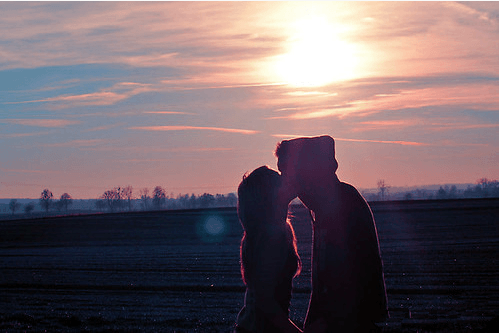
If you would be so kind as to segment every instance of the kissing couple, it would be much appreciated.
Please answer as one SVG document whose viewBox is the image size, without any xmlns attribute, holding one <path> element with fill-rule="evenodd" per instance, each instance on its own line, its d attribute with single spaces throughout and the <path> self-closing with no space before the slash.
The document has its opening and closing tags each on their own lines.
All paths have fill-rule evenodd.
<svg viewBox="0 0 499 333">
<path fill-rule="evenodd" d="M 285 140 L 278 144 L 275 152 L 280 173 L 265 166 L 259 167 L 243 178 L 238 188 L 238 216 L 244 230 L 240 250 L 241 272 L 246 289 L 243 307 L 237 317 L 235 328 L 236 333 L 291 332 L 321 332 L 350 333 L 379 332 L 380 328 L 374 324 L 388 319 L 387 301 L 383 270 L 376 227 L 372 213 L 366 201 L 354 187 L 338 180 L 336 173 L 338 164 L 335 158 L 334 140 L 329 135 Z M 293 278 L 300 273 L 301 263 L 296 244 L 296 239 L 293 228 L 288 218 L 288 203 L 298 196 L 310 211 L 313 229 L 312 274 L 312 291 L 303 331 L 288 317 L 291 298 Z"/>
</svg>

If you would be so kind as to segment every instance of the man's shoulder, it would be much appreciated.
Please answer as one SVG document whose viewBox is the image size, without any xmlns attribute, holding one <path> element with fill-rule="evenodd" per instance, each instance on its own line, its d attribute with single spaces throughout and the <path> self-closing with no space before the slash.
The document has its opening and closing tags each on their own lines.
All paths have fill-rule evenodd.
<svg viewBox="0 0 499 333">
<path fill-rule="evenodd" d="M 360 194 L 358 190 L 352 185 L 344 182 L 340 182 L 338 187 L 341 192 L 345 195 L 359 196 Z"/>
</svg>

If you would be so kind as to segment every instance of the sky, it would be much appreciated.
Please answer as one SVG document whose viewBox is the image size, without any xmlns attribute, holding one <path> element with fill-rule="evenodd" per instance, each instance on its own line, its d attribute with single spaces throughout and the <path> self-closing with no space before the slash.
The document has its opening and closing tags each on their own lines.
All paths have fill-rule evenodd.
<svg viewBox="0 0 499 333">
<path fill-rule="evenodd" d="M 45 187 L 57 198 L 66 191 L 74 198 L 95 198 L 117 186 L 132 185 L 136 194 L 143 188 L 163 187 L 169 195 L 235 192 L 243 174 L 264 164 L 276 169 L 275 146 L 280 140 L 303 136 L 330 135 L 335 139 L 339 179 L 360 188 L 374 188 L 381 178 L 390 186 L 420 186 L 429 184 L 474 183 L 480 178 L 499 179 L 499 2 L 313 2 L 0 2 L 0 198 L 38 198 Z"/>
</svg>

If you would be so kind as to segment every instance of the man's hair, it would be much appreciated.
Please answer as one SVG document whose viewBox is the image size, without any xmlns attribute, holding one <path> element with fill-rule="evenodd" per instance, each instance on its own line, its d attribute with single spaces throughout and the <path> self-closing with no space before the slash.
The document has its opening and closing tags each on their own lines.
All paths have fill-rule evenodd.
<svg viewBox="0 0 499 333">
<path fill-rule="evenodd" d="M 335 158 L 335 153 L 334 140 L 331 136 L 323 135 L 324 136 L 298 138 L 289 140 L 284 140 L 277 144 L 274 154 L 278 159 L 278 167 L 281 172 L 285 172 L 292 167 L 298 172 L 302 169 L 313 169 L 319 173 L 324 172 L 335 173 L 338 167 L 338 164 Z"/>
</svg>

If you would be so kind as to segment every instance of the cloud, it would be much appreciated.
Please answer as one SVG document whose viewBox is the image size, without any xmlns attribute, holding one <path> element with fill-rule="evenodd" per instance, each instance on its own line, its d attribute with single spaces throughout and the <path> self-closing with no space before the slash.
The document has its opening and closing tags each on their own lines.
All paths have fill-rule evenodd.
<svg viewBox="0 0 499 333">
<path fill-rule="evenodd" d="M 73 148 L 86 147 L 90 147 L 97 146 L 105 142 L 106 142 L 106 140 L 100 139 L 92 139 L 88 140 L 74 140 L 66 142 L 48 144 L 44 144 L 40 146 L 47 147 L 69 147 Z"/>
<path fill-rule="evenodd" d="M 420 142 L 408 141 L 403 141 L 399 140 L 395 141 L 387 140 L 378 140 L 358 139 L 337 138 L 334 138 L 335 140 L 340 141 L 354 142 L 371 143 L 393 144 L 395 144 L 407 146 L 428 146 L 432 145 L 432 144 Z"/>
<path fill-rule="evenodd" d="M 341 101 L 342 95 L 334 99 L 335 103 L 323 108 L 323 102 L 319 105 L 309 105 L 294 112 L 292 108 L 288 110 L 290 113 L 272 117 L 269 119 L 292 119 L 296 120 L 313 119 L 329 117 L 337 117 L 341 118 L 351 116 L 360 116 L 387 111 L 447 106 L 465 108 L 480 111 L 495 111 L 499 110 L 499 85 L 488 82 L 484 78 L 483 82 L 478 83 L 472 82 L 466 85 L 462 84 L 456 85 L 452 82 L 442 86 L 434 86 L 431 79 L 429 83 L 430 86 L 418 88 L 406 88 L 402 87 L 395 91 L 392 88 L 384 87 L 390 89 L 390 93 L 380 93 L 378 92 L 363 99 L 354 99 Z M 362 91 L 361 86 L 358 90 Z M 381 85 L 379 89 L 383 89 Z"/>
<path fill-rule="evenodd" d="M 172 131 L 195 130 L 201 130 L 216 131 L 233 133 L 246 134 L 255 134 L 260 132 L 255 130 L 235 129 L 231 128 L 213 127 L 209 127 L 187 126 L 142 126 L 140 127 L 131 127 L 128 129 L 134 130 L 157 131 Z"/>
<path fill-rule="evenodd" d="M 41 135 L 45 135 L 53 133 L 52 131 L 47 131 L 43 132 L 39 132 L 23 133 L 18 133 L 0 134 L 0 138 L 15 138 L 28 137 Z"/>
<path fill-rule="evenodd" d="M 90 132 L 101 131 L 110 129 L 122 126 L 126 124 L 127 123 L 121 122 L 119 123 L 113 124 L 100 126 L 91 128 L 83 131 L 81 132 Z"/>
<path fill-rule="evenodd" d="M 81 121 L 77 121 L 62 119 L 0 119 L 0 122 L 21 125 L 38 127 L 59 128 L 77 124 L 81 123 Z M 15 135 L 23 135 L 21 134 L 12 134 Z M 36 135 L 35 133 L 31 135 Z"/>
<path fill-rule="evenodd" d="M 8 102 L 4 104 L 14 104 L 33 103 L 50 102 L 55 103 L 61 108 L 65 108 L 77 106 L 103 105 L 112 105 L 138 94 L 153 91 L 155 90 L 151 84 L 146 84 L 131 82 L 120 82 L 108 88 L 102 89 L 96 92 L 84 94 L 77 94 L 63 95 L 42 99 L 17 102 Z"/>
<path fill-rule="evenodd" d="M 420 118 L 416 118 L 392 120 L 384 120 L 362 121 L 354 124 L 354 127 L 350 130 L 353 132 L 378 131 L 391 130 L 402 130 L 408 127 L 418 127 L 422 128 L 426 131 L 464 130 L 471 129 L 482 129 L 499 128 L 499 123 L 473 123 L 475 119 L 469 119 L 468 122 L 460 121 L 456 121 L 457 117 L 440 118 L 438 117 L 428 117 L 424 118 Z"/>
<path fill-rule="evenodd" d="M 6 169 L 0 168 L 0 170 L 4 172 L 15 173 L 36 173 L 34 174 L 47 173 L 52 171 L 40 170 L 34 170 L 16 169 Z"/>
<path fill-rule="evenodd" d="M 177 114 L 192 115 L 193 113 L 186 112 L 174 111 L 145 111 L 142 113 L 147 114 Z"/>
<path fill-rule="evenodd" d="M 333 137 L 335 141 L 357 142 L 362 143 L 375 143 L 390 144 L 394 144 L 408 146 L 428 146 L 433 145 L 428 143 L 410 141 L 396 140 L 381 140 L 359 139 L 353 139 Z M 310 136 L 306 135 L 300 135 L 278 134 L 273 134 L 272 136 L 277 138 L 284 139 L 292 139 L 302 137 L 313 137 L 317 135 Z"/>
</svg>

